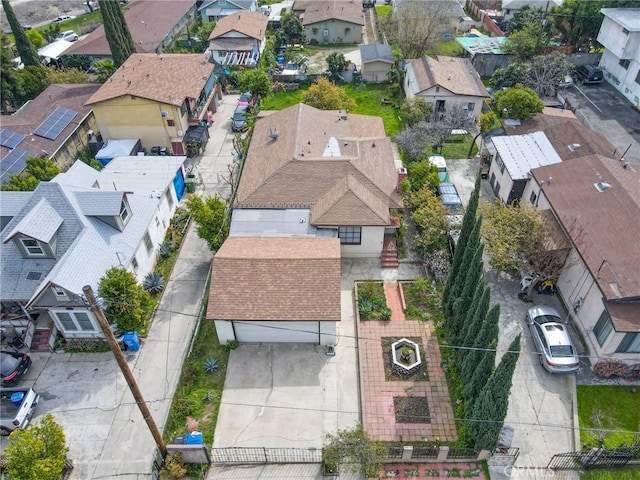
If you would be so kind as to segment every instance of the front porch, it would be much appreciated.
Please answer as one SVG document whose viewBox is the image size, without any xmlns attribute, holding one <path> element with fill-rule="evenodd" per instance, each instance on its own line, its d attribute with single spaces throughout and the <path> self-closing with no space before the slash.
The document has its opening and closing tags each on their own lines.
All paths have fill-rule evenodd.
<svg viewBox="0 0 640 480">
<path fill-rule="evenodd" d="M 398 256 L 398 252 L 397 235 L 395 231 L 393 232 L 384 234 L 383 245 L 381 256 L 381 268 L 397 268 L 399 265 Z"/>
</svg>

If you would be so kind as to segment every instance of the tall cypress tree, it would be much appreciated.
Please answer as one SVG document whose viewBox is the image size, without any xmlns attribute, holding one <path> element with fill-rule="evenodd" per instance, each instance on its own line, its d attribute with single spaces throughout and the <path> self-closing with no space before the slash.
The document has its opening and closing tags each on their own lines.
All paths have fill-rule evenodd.
<svg viewBox="0 0 640 480">
<path fill-rule="evenodd" d="M 109 44 L 114 63 L 118 67 L 124 63 L 135 51 L 135 47 L 118 0 L 99 0 L 100 9 L 103 20 L 106 38 Z"/>
<path fill-rule="evenodd" d="M 453 331 L 455 332 L 454 343 L 458 344 L 464 339 L 466 332 L 464 322 L 473 300 L 473 295 L 483 275 L 483 258 L 484 244 L 480 243 L 477 247 L 469 267 L 466 273 L 464 283 L 462 290 L 453 303 L 452 317 Z"/>
<path fill-rule="evenodd" d="M 472 347 L 474 344 L 479 334 L 483 324 L 483 322 L 489 310 L 490 302 L 491 289 L 482 282 L 480 297 L 477 307 L 473 311 L 468 313 L 465 323 L 466 333 L 464 339 L 460 344 L 464 346 Z"/>
<path fill-rule="evenodd" d="M 496 344 L 498 335 L 499 327 L 500 305 L 495 303 L 487 313 L 484 319 L 479 333 L 472 347 L 477 349 L 492 348 L 491 346 Z M 460 374 L 464 384 L 469 383 L 473 376 L 475 369 L 482 359 L 485 350 L 472 350 L 467 353 L 461 367 Z"/>
<path fill-rule="evenodd" d="M 15 104 L 16 100 L 21 96 L 22 92 L 21 80 L 17 72 L 15 63 L 13 61 L 13 56 L 9 47 L 7 37 L 3 32 L 0 32 L 0 70 L 2 74 L 0 78 L 1 89 L 0 90 L 1 108 L 3 113 L 8 113 L 7 107 Z"/>
<path fill-rule="evenodd" d="M 36 48 L 31 42 L 27 36 L 22 26 L 19 22 L 8 0 L 2 0 L 2 5 L 6 15 L 14 37 L 16 48 L 20 56 L 22 63 L 26 66 L 38 66 L 42 64 Z"/>
<path fill-rule="evenodd" d="M 481 178 L 479 174 L 476 179 L 475 186 L 466 209 L 457 245 L 455 250 L 451 269 L 448 275 L 443 294 L 443 305 L 445 316 L 449 316 L 451 313 L 453 299 L 450 291 L 454 284 L 459 272 L 461 263 L 465 252 L 468 239 L 475 225 L 475 220 L 479 199 L 481 184 Z"/>
<path fill-rule="evenodd" d="M 460 346 L 471 346 L 464 343 L 470 324 L 473 318 L 475 313 L 478 309 L 485 287 L 484 281 L 481 280 L 476 287 L 471 305 L 467 311 L 467 312 L 463 326 L 464 336 L 462 342 L 455 342 Z M 456 353 L 458 364 L 459 364 L 463 361 L 465 349 L 458 349 Z"/>
<path fill-rule="evenodd" d="M 520 336 L 519 334 L 509 347 L 509 351 L 504 354 L 499 364 L 493 372 L 474 403 L 467 418 L 469 428 L 478 448 L 492 450 L 496 446 L 500 432 L 503 426 L 508 406 L 508 401 L 513 375 L 520 352 Z"/>
</svg>

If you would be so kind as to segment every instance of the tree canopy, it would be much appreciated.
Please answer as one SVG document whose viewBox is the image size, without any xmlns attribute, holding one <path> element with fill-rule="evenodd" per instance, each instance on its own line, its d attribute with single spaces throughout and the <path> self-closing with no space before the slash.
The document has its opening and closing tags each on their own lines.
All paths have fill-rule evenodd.
<svg viewBox="0 0 640 480">
<path fill-rule="evenodd" d="M 26 165 L 23 171 L 17 174 L 9 176 L 7 182 L 2 185 L 1 189 L 7 191 L 34 191 L 41 181 L 48 181 L 55 177 L 60 171 L 56 164 L 52 160 L 47 157 L 30 156 L 25 160 Z"/>
<path fill-rule="evenodd" d="M 189 214 L 193 217 L 197 224 L 197 232 L 199 237 L 207 242 L 210 249 L 215 252 L 222 244 L 226 238 L 227 234 L 226 213 L 226 204 L 217 194 L 214 196 L 209 196 L 204 199 L 195 195 L 191 195 L 187 202 L 187 207 Z"/>
<path fill-rule="evenodd" d="M 268 75 L 264 70 L 255 68 L 248 68 L 250 69 L 245 69 L 239 72 L 237 76 L 237 82 L 238 88 L 242 91 L 249 91 L 262 97 L 266 96 L 272 90 L 272 83 Z"/>
<path fill-rule="evenodd" d="M 2 0 L 2 6 L 13 34 L 15 41 L 15 45 L 22 62 L 26 66 L 34 66 L 41 65 L 41 61 L 36 48 L 31 42 L 26 34 L 24 29 L 16 17 L 9 0 Z"/>
<path fill-rule="evenodd" d="M 151 295 L 138 283 L 134 274 L 125 268 L 121 267 L 113 267 L 106 272 L 99 282 L 98 295 L 104 299 L 106 307 L 105 316 L 110 324 L 116 324 L 122 331 L 140 331 L 145 328 L 153 309 L 153 303 Z"/>
<path fill-rule="evenodd" d="M 312 106 L 321 110 L 352 110 L 356 105 L 354 100 L 349 98 L 345 90 L 341 87 L 324 78 L 319 78 L 315 83 L 311 85 L 307 91 L 303 92 L 302 97 L 305 104 Z"/>
<path fill-rule="evenodd" d="M 274 41 L 274 46 L 277 51 L 282 46 L 296 44 L 302 44 L 306 42 L 306 35 L 301 21 L 294 13 L 287 13 L 282 15 L 280 28 L 276 30 Z"/>
<path fill-rule="evenodd" d="M 346 68 L 349 63 L 343 54 L 338 52 L 331 52 L 326 58 L 327 63 L 331 78 L 334 82 L 340 80 L 340 75 Z"/>
<path fill-rule="evenodd" d="M 100 12 L 103 19 L 105 34 L 112 56 L 115 65 L 118 67 L 124 63 L 136 50 L 118 0 L 99 0 Z"/>
<path fill-rule="evenodd" d="M 496 92 L 494 96 L 498 110 L 504 112 L 506 117 L 523 120 L 529 118 L 535 114 L 543 111 L 544 104 L 539 98 L 535 91 L 519 84 L 514 87 L 509 89 Z"/>
<path fill-rule="evenodd" d="M 378 476 L 387 455 L 387 449 L 383 442 L 372 440 L 359 423 L 357 426 L 350 430 L 340 430 L 336 433 L 327 435 L 327 444 L 323 449 L 323 458 L 326 468 L 334 471 L 340 468 L 351 472 L 356 475 L 363 475 L 368 478 Z"/>
</svg>

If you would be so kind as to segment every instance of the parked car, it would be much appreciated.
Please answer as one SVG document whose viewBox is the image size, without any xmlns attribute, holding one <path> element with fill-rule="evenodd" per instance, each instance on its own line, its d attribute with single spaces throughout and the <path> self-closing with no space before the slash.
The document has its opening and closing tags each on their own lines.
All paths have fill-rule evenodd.
<svg viewBox="0 0 640 480">
<path fill-rule="evenodd" d="M 40 396 L 31 388 L 2 388 L 0 391 L 0 436 L 8 436 L 13 430 L 25 428 L 28 424 L 38 403 Z"/>
<path fill-rule="evenodd" d="M 71 30 L 68 30 L 60 32 L 56 38 L 56 40 L 64 40 L 68 41 L 73 42 L 77 41 L 79 38 L 75 31 Z"/>
<path fill-rule="evenodd" d="M 60 15 L 52 22 L 61 22 L 72 19 L 76 18 L 75 16 L 71 15 Z"/>
<path fill-rule="evenodd" d="M 237 105 L 241 106 L 242 105 L 254 105 L 256 98 L 252 92 L 248 91 L 243 93 L 242 93 L 239 98 Z"/>
<path fill-rule="evenodd" d="M 547 305 L 537 305 L 529 309 L 527 314 L 526 319 L 539 355 L 539 361 L 546 370 L 553 373 L 570 373 L 578 370 L 580 361 L 565 325 L 563 324 L 559 313 L 553 308 Z"/>
<path fill-rule="evenodd" d="M 16 385 L 22 377 L 27 373 L 32 363 L 32 361 L 28 354 L 10 351 L 0 351 L 0 366 L 1 384 L 4 386 Z"/>
<path fill-rule="evenodd" d="M 437 167 L 438 171 L 439 181 L 442 183 L 446 183 L 450 182 L 450 178 L 448 174 L 445 157 L 441 155 L 429 155 L 428 159 L 431 164 Z"/>
<path fill-rule="evenodd" d="M 240 132 L 244 131 L 248 128 L 247 121 L 247 116 L 249 112 L 250 107 L 247 105 L 238 105 L 231 119 L 231 125 L 232 131 L 236 132 Z"/>
<path fill-rule="evenodd" d="M 442 203 L 447 211 L 446 217 L 451 229 L 459 229 L 462 224 L 463 216 L 463 204 L 461 199 L 454 184 L 449 182 L 441 182 L 438 186 L 438 194 L 441 198 Z"/>
<path fill-rule="evenodd" d="M 602 83 L 603 79 L 603 73 L 601 69 L 592 65 L 579 65 L 575 70 L 575 75 L 577 80 L 584 84 L 593 84 Z"/>
<path fill-rule="evenodd" d="M 162 146 L 153 146 L 150 150 L 150 155 L 155 156 L 166 156 L 168 155 L 167 148 Z"/>
</svg>

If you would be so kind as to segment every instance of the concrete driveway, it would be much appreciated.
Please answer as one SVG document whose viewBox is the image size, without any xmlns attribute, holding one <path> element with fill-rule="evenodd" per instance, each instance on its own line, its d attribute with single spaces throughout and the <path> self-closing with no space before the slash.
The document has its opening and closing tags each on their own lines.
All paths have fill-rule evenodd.
<svg viewBox="0 0 640 480">
<path fill-rule="evenodd" d="M 605 135 L 617 150 L 616 158 L 620 158 L 621 154 L 628 150 L 624 158 L 632 163 L 640 165 L 640 111 L 633 107 L 631 103 L 613 87 L 605 81 L 601 84 L 593 85 L 573 85 L 559 94 L 568 101 L 570 107 L 575 109 L 576 116 L 588 127 Z"/>
<path fill-rule="evenodd" d="M 529 330 L 525 323 L 526 311 L 533 305 L 524 303 L 517 298 L 520 279 L 489 270 L 485 261 L 485 278 L 492 287 L 492 302 L 501 304 L 500 327 L 497 361 L 515 337 L 522 332 L 521 352 L 514 375 L 505 424 L 513 426 L 515 431 L 512 446 L 520 448 L 520 454 L 515 467 L 546 467 L 553 454 L 574 451 L 573 424 L 575 381 L 575 375 L 550 374 L 540 365 Z M 452 181 L 457 187 L 463 202 L 467 204 L 474 186 L 475 179 L 479 166 L 479 159 L 447 159 L 447 165 Z M 559 311 L 564 312 L 556 296 L 535 295 L 534 302 L 552 305 Z M 482 180 L 481 200 L 489 201 L 495 198 L 487 180 Z"/>
</svg>

